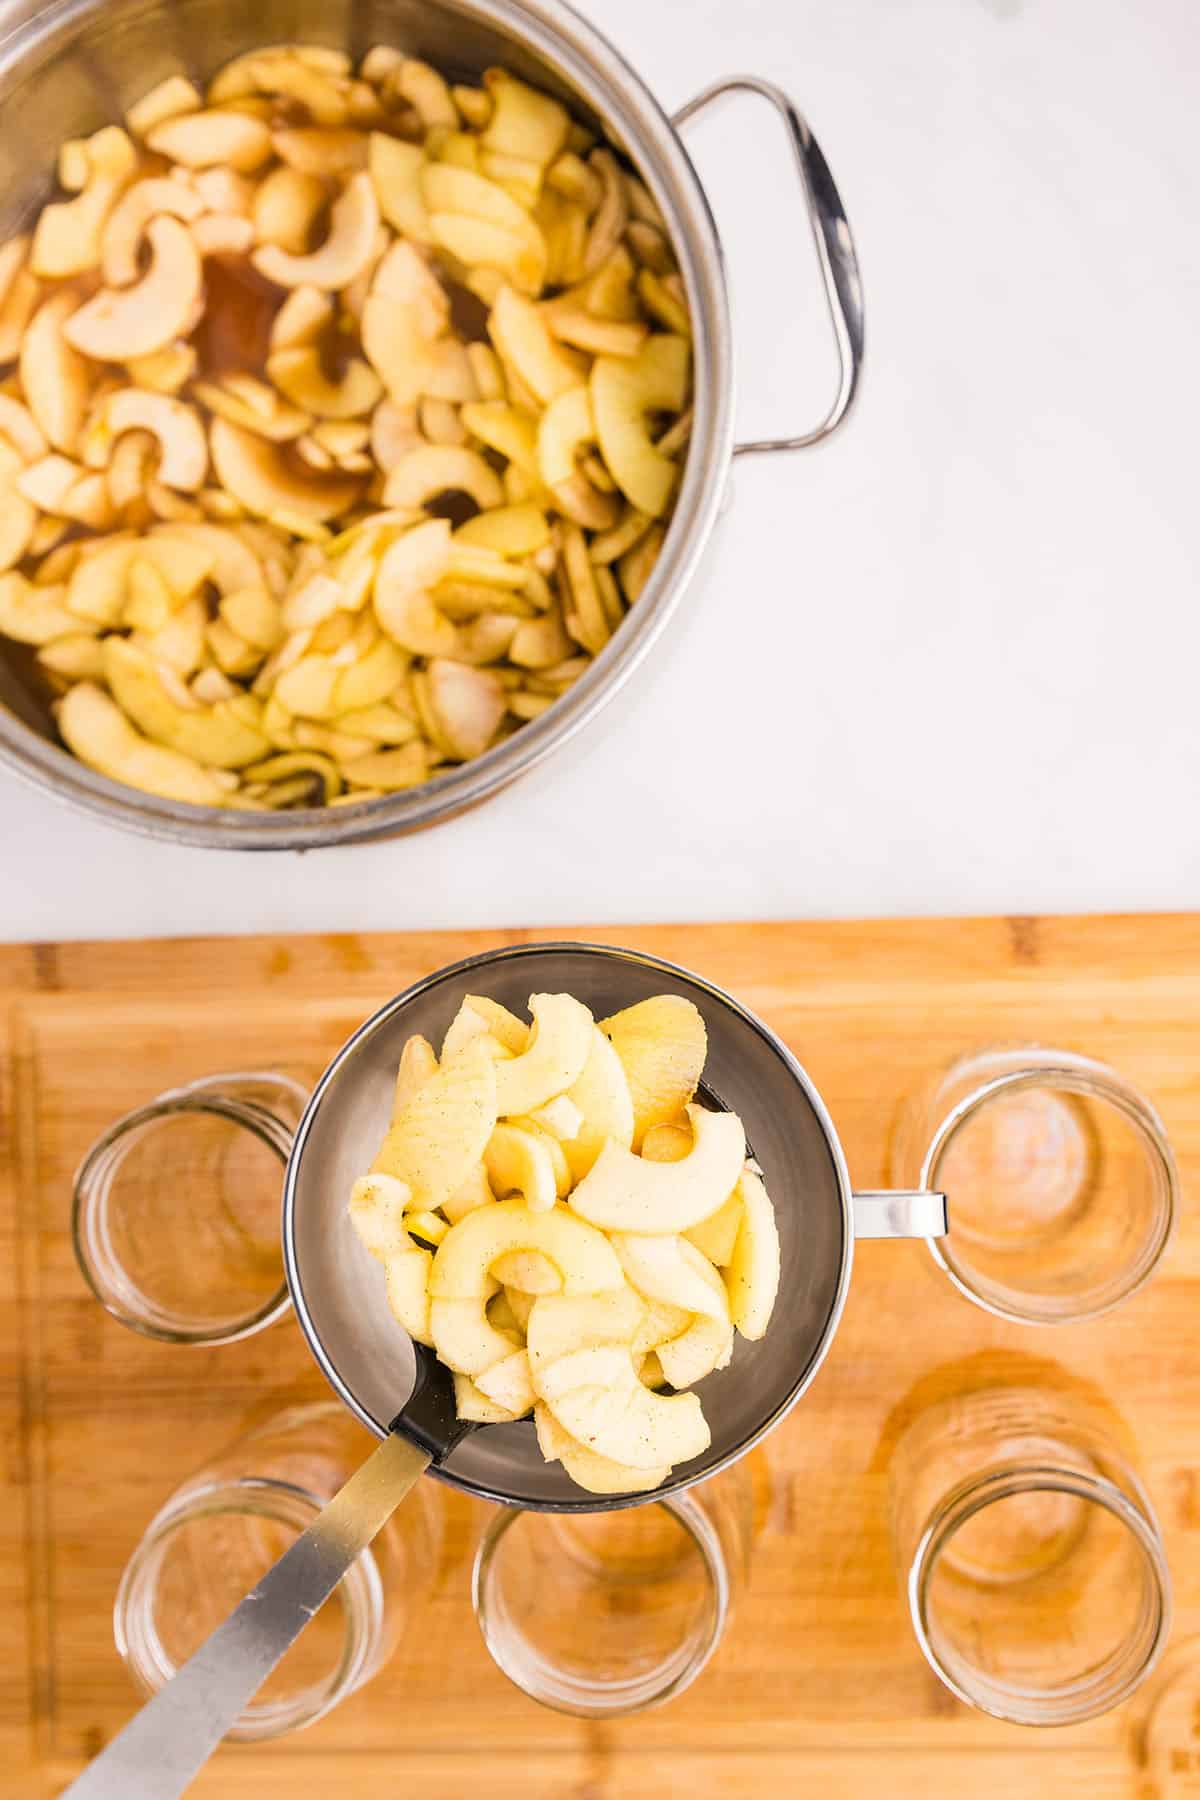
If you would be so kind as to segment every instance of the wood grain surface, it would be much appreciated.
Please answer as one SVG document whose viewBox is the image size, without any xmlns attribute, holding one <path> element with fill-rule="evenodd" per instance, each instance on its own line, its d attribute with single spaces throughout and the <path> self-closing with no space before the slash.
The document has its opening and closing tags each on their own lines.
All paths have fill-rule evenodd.
<svg viewBox="0 0 1200 1800">
<path fill-rule="evenodd" d="M 960 1707 L 928 1671 L 912 1640 L 889 1557 L 887 1498 L 889 1447 L 927 1401 L 997 1375 L 1083 1385 L 1102 1394 L 1131 1429 L 1165 1536 L 1175 1584 L 1175 1644 L 1200 1633 L 1200 1230 L 1190 1200 L 1200 1161 L 1200 918 L 1119 918 L 672 927 L 0 947 L 0 1442 L 0 1794 L 54 1795 L 134 1709 L 134 1695 L 112 1644 L 111 1605 L 119 1573 L 152 1513 L 179 1480 L 281 1399 L 325 1393 L 290 1320 L 240 1345 L 195 1352 L 141 1339 L 110 1320 L 83 1287 L 68 1232 L 72 1172 L 91 1139 L 117 1115 L 178 1081 L 229 1067 L 283 1067 L 307 1081 L 375 1005 L 441 964 L 499 943 L 572 936 L 650 949 L 705 974 L 762 1015 L 797 1052 L 828 1100 L 858 1186 L 884 1184 L 897 1106 L 924 1078 L 973 1045 L 1035 1040 L 1111 1060 L 1162 1109 L 1185 1187 L 1182 1227 L 1154 1283 L 1118 1312 L 1088 1327 L 1033 1332 L 990 1318 L 958 1298 L 919 1244 L 863 1243 L 840 1336 L 809 1395 L 746 1468 L 757 1523 L 749 1579 L 719 1653 L 692 1691 L 662 1710 L 613 1725 L 586 1724 L 537 1709 L 492 1668 L 469 1612 L 469 1561 L 486 1508 L 446 1493 L 444 1549 L 432 1597 L 416 1628 L 378 1678 L 309 1731 L 271 1746 L 222 1750 L 193 1791 L 238 1800 L 489 1796 L 489 1800 L 726 1799 L 784 1796 L 1053 1796 L 1146 1800 L 1158 1791 L 1139 1755 L 1146 1693 L 1099 1721 L 1047 1734 L 1012 1728 Z"/>
</svg>

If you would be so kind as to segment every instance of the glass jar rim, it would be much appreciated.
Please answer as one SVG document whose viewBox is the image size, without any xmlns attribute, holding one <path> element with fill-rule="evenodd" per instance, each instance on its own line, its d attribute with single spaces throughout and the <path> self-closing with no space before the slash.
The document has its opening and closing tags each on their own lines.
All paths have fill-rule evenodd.
<svg viewBox="0 0 1200 1800">
<path fill-rule="evenodd" d="M 77 1265 L 90 1290 L 105 1310 L 127 1328 L 158 1341 L 206 1346 L 230 1343 L 249 1337 L 283 1317 L 290 1308 L 290 1293 L 282 1266 L 279 1285 L 257 1308 L 228 1324 L 194 1325 L 155 1317 L 153 1303 L 142 1295 L 140 1311 L 127 1297 L 135 1291 L 105 1241 L 102 1209 L 108 1193 L 108 1182 L 117 1148 L 167 1118 L 197 1114 L 219 1117 L 246 1130 L 273 1152 L 286 1169 L 292 1138 L 291 1131 L 264 1106 L 204 1087 L 174 1089 L 116 1119 L 90 1146 L 73 1177 L 72 1239 Z"/>
<path fill-rule="evenodd" d="M 186 1525 L 224 1515 L 257 1516 L 304 1531 L 327 1504 L 320 1495 L 302 1486 L 273 1477 L 241 1477 L 209 1482 L 176 1492 L 154 1516 L 122 1571 L 113 1608 L 113 1635 L 118 1652 L 138 1688 L 148 1697 L 158 1691 L 180 1667 L 166 1652 L 154 1621 L 153 1596 L 163 1554 L 172 1535 Z M 384 1601 L 382 1574 L 369 1547 L 358 1556 L 334 1591 L 341 1604 L 344 1633 L 339 1662 L 327 1677 L 294 1695 L 264 1703 L 251 1703 L 228 1736 L 235 1742 L 262 1741 L 314 1723 L 363 1682 L 373 1670 L 383 1635 Z"/>
<path fill-rule="evenodd" d="M 1157 1663 L 1169 1636 L 1172 1612 L 1172 1588 L 1165 1552 L 1147 1499 L 1142 1507 L 1106 1475 L 1047 1464 L 1016 1464 L 989 1469 L 966 1478 L 941 1501 L 914 1548 L 906 1583 L 911 1620 L 920 1650 L 941 1681 L 965 1704 L 1012 1723 L 1047 1727 L 1081 1722 L 1108 1711 L 1130 1695 Z M 1106 1509 L 1126 1529 L 1141 1552 L 1153 1600 L 1151 1617 L 1130 1648 L 1118 1648 L 1096 1674 L 1034 1695 L 989 1677 L 969 1688 L 936 1648 L 930 1614 L 930 1586 L 941 1554 L 964 1525 L 992 1504 L 1032 1491 L 1064 1494 Z M 1127 1474 L 1139 1499 L 1144 1499 L 1137 1477 Z"/>
<path fill-rule="evenodd" d="M 1073 1052 L 1040 1052 L 1045 1061 L 991 1077 L 966 1092 L 940 1120 L 922 1158 L 919 1186 L 937 1188 L 943 1159 L 960 1130 L 985 1107 L 1002 1095 L 1040 1088 L 1081 1095 L 1110 1106 L 1129 1123 L 1148 1150 L 1159 1175 L 1163 1202 L 1153 1232 L 1128 1273 L 1101 1290 L 1099 1299 L 1054 1312 L 1031 1301 L 1021 1304 L 990 1291 L 986 1282 L 955 1260 L 952 1229 L 944 1238 L 925 1240 L 933 1260 L 965 1298 L 992 1315 L 1025 1325 L 1054 1326 L 1081 1322 L 1104 1316 L 1146 1285 L 1174 1235 L 1179 1209 L 1179 1178 L 1171 1145 L 1158 1112 L 1133 1085 L 1108 1065 Z M 950 1195 L 952 1225 L 954 1197 Z"/>
<path fill-rule="evenodd" d="M 494 1619 L 490 1593 L 497 1555 L 510 1529 L 525 1517 L 543 1523 L 556 1515 L 518 1507 L 502 1507 L 486 1529 L 477 1548 L 472 1569 L 472 1605 L 486 1648 L 500 1671 L 524 1694 L 549 1710 L 582 1718 L 611 1718 L 647 1711 L 666 1703 L 689 1687 L 712 1658 L 723 1633 L 731 1605 L 730 1579 L 719 1532 L 690 1492 L 678 1492 L 645 1502 L 663 1508 L 685 1529 L 699 1553 L 708 1604 L 702 1626 L 648 1676 L 611 1686 L 593 1698 L 567 1692 L 567 1682 L 538 1661 L 545 1685 L 530 1684 L 515 1672 Z M 621 1514 L 601 1514 L 611 1519 Z"/>
</svg>

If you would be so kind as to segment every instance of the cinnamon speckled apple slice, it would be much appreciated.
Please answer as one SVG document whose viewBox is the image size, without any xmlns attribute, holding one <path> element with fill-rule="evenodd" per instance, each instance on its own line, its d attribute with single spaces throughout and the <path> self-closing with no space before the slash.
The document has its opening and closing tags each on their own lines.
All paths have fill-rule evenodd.
<svg viewBox="0 0 1200 1800">
<path fill-rule="evenodd" d="M 628 1080 L 634 1108 L 633 1148 L 639 1148 L 647 1131 L 654 1125 L 678 1120 L 686 1105 L 693 1100 L 705 1062 L 707 1040 L 704 1019 L 693 1003 L 679 995 L 663 994 L 647 999 L 599 1023 L 617 1052 Z"/>
</svg>

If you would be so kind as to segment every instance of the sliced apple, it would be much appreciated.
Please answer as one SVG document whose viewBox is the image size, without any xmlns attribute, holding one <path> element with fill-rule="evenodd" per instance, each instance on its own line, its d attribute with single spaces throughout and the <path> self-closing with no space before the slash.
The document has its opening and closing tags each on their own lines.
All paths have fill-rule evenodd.
<svg viewBox="0 0 1200 1800">
<path fill-rule="evenodd" d="M 514 1335 L 496 1329 L 487 1317 L 485 1295 L 447 1298 L 431 1293 L 429 1303 L 429 1328 L 440 1360 L 453 1370 L 466 1374 L 474 1379 L 509 1356 L 520 1346 Z M 443 1252 L 440 1246 L 434 1257 L 434 1263 Z"/>
<path fill-rule="evenodd" d="M 539 471 L 542 481 L 551 489 L 575 476 L 578 457 L 586 446 L 596 441 L 596 434 L 589 391 L 586 385 L 575 385 L 559 393 L 543 411 L 538 430 L 537 450 Z"/>
<path fill-rule="evenodd" d="M 496 1122 L 495 1064 L 475 1045 L 470 1045 L 428 1077 L 393 1118 L 371 1171 L 391 1174 L 409 1184 L 417 1207 L 434 1211 L 461 1186 L 481 1159 Z"/>
<path fill-rule="evenodd" d="M 548 995 L 534 994 L 528 1003 L 535 1022 L 526 1051 L 497 1067 L 497 1094 L 502 1118 L 529 1113 L 556 1096 L 571 1089 L 581 1076 L 592 1047 L 593 1020 L 589 1011 L 569 994 Z"/>
<path fill-rule="evenodd" d="M 680 411 L 687 402 L 690 361 L 689 341 L 674 334 L 655 333 L 632 358 L 596 357 L 590 376 L 590 393 L 598 441 L 603 458 L 617 485 L 635 507 L 656 518 L 666 509 L 678 475 L 678 465 L 655 447 L 648 418 L 657 411 Z"/>
<path fill-rule="evenodd" d="M 443 1203 L 442 1210 L 451 1224 L 456 1223 L 468 1213 L 495 1200 L 482 1163 L 480 1163 L 460 1186 Z"/>
<path fill-rule="evenodd" d="M 534 1212 L 547 1212 L 554 1206 L 557 1194 L 554 1168 L 546 1145 L 532 1132 L 510 1124 L 500 1123 L 493 1131 L 484 1154 L 484 1163 L 490 1187 L 501 1199 L 518 1192 Z"/>
<path fill-rule="evenodd" d="M 84 146 L 88 174 L 82 190 L 70 201 L 56 202 L 42 208 L 34 234 L 29 262 L 32 275 L 49 279 L 76 275 L 95 268 L 100 259 L 103 228 L 117 200 L 137 170 L 137 152 L 125 131 L 111 125 L 92 135 Z"/>
<path fill-rule="evenodd" d="M 210 426 L 210 451 L 219 482 L 254 515 L 269 519 L 279 514 L 319 523 L 347 510 L 361 491 L 360 481 L 334 476 L 306 478 L 282 460 L 277 446 L 219 417 Z"/>
<path fill-rule="evenodd" d="M 678 1120 L 684 1109 L 694 1097 L 708 1050 L 703 1016 L 691 1001 L 679 995 L 661 994 L 634 1005 L 600 1023 L 600 1028 L 613 1044 L 625 1070 L 633 1099 L 635 1118 L 633 1145 L 638 1148 L 650 1126 Z"/>
<path fill-rule="evenodd" d="M 368 146 L 368 167 L 382 216 L 402 237 L 421 244 L 432 242 L 428 214 L 422 194 L 421 175 L 427 156 L 421 146 L 404 142 L 388 134 L 372 131 Z"/>
<path fill-rule="evenodd" d="M 81 621 L 63 605 L 66 592 L 65 586 L 42 587 L 34 584 L 16 570 L 11 569 L 0 575 L 0 634 L 21 643 L 43 646 L 80 635 Z M 30 507 L 30 525 L 34 513 Z M 17 560 L 20 550 L 10 560 Z"/>
<path fill-rule="evenodd" d="M 716 1212 L 685 1231 L 683 1235 L 712 1263 L 719 1268 L 724 1268 L 730 1263 L 741 1227 L 744 1208 L 741 1181 L 725 1202 Z"/>
<path fill-rule="evenodd" d="M 729 1321 L 715 1318 L 710 1315 L 697 1315 L 682 1334 L 658 1346 L 656 1350 L 662 1372 L 668 1382 L 678 1390 L 688 1389 L 713 1371 L 726 1367 L 731 1359 L 733 1344 L 733 1326 Z"/>
<path fill-rule="evenodd" d="M 458 1418 L 482 1424 L 496 1424 L 513 1422 L 524 1415 L 490 1400 L 469 1376 L 456 1371 L 454 1378 L 456 1411 Z"/>
<path fill-rule="evenodd" d="M 639 1298 L 630 1287 L 624 1285 L 612 1291 L 590 1295 L 543 1294 L 538 1297 L 528 1316 L 527 1344 L 531 1365 L 535 1372 L 554 1364 L 575 1351 L 597 1345 L 632 1346 L 645 1310 Z"/>
<path fill-rule="evenodd" d="M 158 796 L 204 806 L 223 806 L 230 790 L 215 772 L 178 753 L 142 738 L 107 694 L 90 682 L 81 682 L 71 688 L 58 705 L 58 725 L 66 744 L 80 760 L 112 779 Z"/>
<path fill-rule="evenodd" d="M 102 650 L 105 679 L 114 698 L 139 729 L 152 739 L 212 767 L 238 769 L 259 761 L 269 753 L 271 743 L 255 722 L 258 703 L 246 697 L 218 702 L 211 706 L 182 706 L 174 699 L 153 660 L 137 644 L 113 634 L 106 639 Z"/>
<path fill-rule="evenodd" d="M 761 1339 L 767 1330 L 777 1294 L 781 1270 L 780 1247 L 773 1207 L 762 1181 L 751 1170 L 745 1170 L 738 1186 L 743 1208 L 740 1226 L 725 1278 L 733 1323 L 747 1339 Z"/>
<path fill-rule="evenodd" d="M 558 1269 L 540 1252 L 519 1250 L 506 1253 L 493 1264 L 491 1274 L 507 1289 L 511 1289 L 531 1298 L 542 1295 L 560 1293 L 562 1284 Z"/>
<path fill-rule="evenodd" d="M 489 1268 L 501 1256 L 512 1250 L 540 1250 L 560 1272 L 565 1294 L 597 1293 L 625 1285 L 615 1252 L 603 1235 L 560 1206 L 538 1213 L 519 1200 L 506 1200 L 471 1211 L 454 1226 L 437 1251 L 430 1289 L 436 1297 L 459 1298 L 484 1293 Z M 482 1058 L 493 1075 L 496 1066 Z M 471 1055 L 471 1045 L 462 1055 Z"/>
<path fill-rule="evenodd" d="M 682 1309 L 689 1313 L 728 1319 L 729 1303 L 725 1285 L 711 1264 L 685 1238 L 613 1233 L 609 1241 L 631 1286 L 644 1298 Z"/>
<path fill-rule="evenodd" d="M 434 657 L 429 660 L 425 673 L 425 692 L 429 705 L 429 722 L 436 743 L 447 755 L 457 760 L 468 760 L 481 754 L 493 740 L 507 709 L 507 692 L 498 675 L 493 670 L 474 667 L 454 659 Z"/>
<path fill-rule="evenodd" d="M 663 1396 L 651 1392 L 639 1380 L 628 1350 L 603 1347 L 577 1351 L 540 1372 L 539 1391 L 561 1425 L 590 1450 L 631 1467 L 651 1471 L 699 1456 L 712 1440 L 697 1396 L 691 1393 Z"/>
<path fill-rule="evenodd" d="M 385 1174 L 372 1174 L 360 1178 L 353 1184 L 349 1204 L 350 1219 L 364 1247 L 382 1263 L 392 1256 L 406 1253 L 415 1248 L 404 1222 L 405 1211 L 411 1206 L 412 1194 L 406 1183 Z"/>
<path fill-rule="evenodd" d="M 558 396 L 581 386 L 586 377 L 586 365 L 570 351 L 557 343 L 535 304 L 506 284 L 499 290 L 488 318 L 488 331 L 496 351 L 515 371 L 539 402 L 546 405 Z"/>
<path fill-rule="evenodd" d="M 151 254 L 150 266 L 142 279 L 127 287 L 103 288 L 69 316 L 63 327 L 64 336 L 75 349 L 97 360 L 124 362 L 162 350 L 176 339 L 188 336 L 203 298 L 203 275 L 201 258 L 185 224 L 162 213 L 150 220 L 145 235 Z"/>
<path fill-rule="evenodd" d="M 271 131 L 262 121 L 241 113 L 219 110 L 202 110 L 176 115 L 152 127 L 145 135 L 148 147 L 157 154 L 188 169 L 204 169 L 220 165 L 242 172 L 254 171 L 263 165 L 272 155 Z"/>
<path fill-rule="evenodd" d="M 68 454 L 75 452 L 91 389 L 92 371 L 68 340 L 65 328 L 76 310 L 77 297 L 67 289 L 53 294 L 34 314 L 22 338 L 19 367 L 21 385 L 26 401 L 40 430 L 53 447 Z"/>
<path fill-rule="evenodd" d="M 484 84 L 492 102 L 491 113 L 481 138 L 482 145 L 488 152 L 521 158 L 545 168 L 559 155 L 567 141 L 571 121 L 566 109 L 558 100 L 531 87 L 499 67 L 485 71 Z"/>
<path fill-rule="evenodd" d="M 208 466 L 208 450 L 200 417 L 195 408 L 169 395 L 129 387 L 116 390 L 103 404 L 102 416 L 103 428 L 115 441 L 128 431 L 145 431 L 156 439 L 158 448 L 157 476 L 166 486 L 193 493 L 203 485 Z"/>
<path fill-rule="evenodd" d="M 294 405 L 322 419 L 349 420 L 368 414 L 383 395 L 382 384 L 374 369 L 361 358 L 351 357 L 337 380 L 332 380 L 325 372 L 318 347 L 301 345 L 274 351 L 267 361 L 267 373 L 270 379 Z"/>
<path fill-rule="evenodd" d="M 287 288 L 308 285 L 327 291 L 339 291 L 349 285 L 368 267 L 374 253 L 379 222 L 379 212 L 371 177 L 363 171 L 352 176 L 331 209 L 329 233 L 324 243 L 307 255 L 292 255 L 273 244 L 262 245 L 253 255 L 254 265 L 265 278 Z"/>
<path fill-rule="evenodd" d="M 583 1116 L 576 1136 L 563 1145 L 575 1182 L 580 1182 L 589 1172 L 609 1138 L 626 1150 L 632 1143 L 634 1124 L 633 1102 L 624 1068 L 611 1044 L 598 1027 L 594 1027 L 583 1069 L 565 1096 Z"/>
<path fill-rule="evenodd" d="M 638 1295 L 644 1304 L 643 1316 L 632 1341 L 632 1350 L 635 1361 L 685 1333 L 696 1318 L 710 1315 L 699 1315 L 665 1301 L 649 1299 L 644 1295 Z"/>
<path fill-rule="evenodd" d="M 549 1101 L 529 1115 L 530 1122 L 540 1127 L 561 1143 L 565 1143 L 577 1137 L 583 1125 L 583 1114 L 577 1104 L 566 1095 L 560 1095 Z"/>
<path fill-rule="evenodd" d="M 745 1155 L 745 1136 L 740 1120 L 731 1113 L 711 1113 L 695 1105 L 687 1109 L 695 1137 L 690 1155 L 676 1163 L 656 1163 L 639 1156 L 610 1139 L 570 1197 L 571 1208 L 592 1223 L 609 1230 L 647 1234 L 676 1234 L 712 1215 L 722 1205 L 738 1181 Z"/>
<path fill-rule="evenodd" d="M 400 1325 L 414 1339 L 429 1346 L 434 1343 L 430 1318 L 431 1309 L 427 1289 L 428 1275 L 432 1260 L 432 1253 L 415 1245 L 411 1250 L 398 1253 L 388 1258 L 385 1264 L 386 1290 L 389 1307 Z"/>
<path fill-rule="evenodd" d="M 463 1003 L 485 1020 L 490 1031 L 512 1055 L 520 1055 L 528 1046 L 530 1027 L 501 1004 L 488 996 L 467 995 Z"/>
<path fill-rule="evenodd" d="M 598 1494 L 630 1493 L 648 1491 L 660 1485 L 670 1473 L 670 1466 L 664 1465 L 651 1469 L 636 1470 L 601 1455 L 581 1444 L 559 1424 L 548 1407 L 539 1403 L 534 1409 L 538 1445 L 547 1461 L 559 1461 L 570 1478 L 586 1491 Z"/>
<path fill-rule="evenodd" d="M 532 1410 L 535 1398 L 530 1376 L 530 1366 L 526 1351 L 522 1348 L 492 1365 L 478 1376 L 476 1384 L 487 1398 L 509 1410 L 511 1414 L 520 1417 Z"/>
</svg>

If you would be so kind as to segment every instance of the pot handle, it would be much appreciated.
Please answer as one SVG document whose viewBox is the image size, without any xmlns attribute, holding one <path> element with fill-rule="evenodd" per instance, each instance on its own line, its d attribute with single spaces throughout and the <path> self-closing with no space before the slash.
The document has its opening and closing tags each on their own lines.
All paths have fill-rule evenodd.
<svg viewBox="0 0 1200 1800">
<path fill-rule="evenodd" d="M 672 125 L 679 130 L 712 102 L 734 91 L 753 93 L 770 102 L 785 122 L 804 190 L 838 354 L 839 378 L 836 394 L 824 419 L 812 430 L 801 435 L 736 443 L 733 454 L 800 449 L 816 444 L 833 433 L 847 413 L 858 389 L 864 350 L 864 316 L 860 268 L 848 220 L 828 164 L 806 121 L 786 94 L 777 85 L 752 75 L 733 75 L 710 84 L 673 115 Z"/>
<path fill-rule="evenodd" d="M 852 1214 L 855 1239 L 931 1238 L 945 1236 L 949 1230 L 945 1194 L 926 1190 L 886 1190 L 882 1191 L 856 1191 L 852 1197 Z"/>
</svg>

